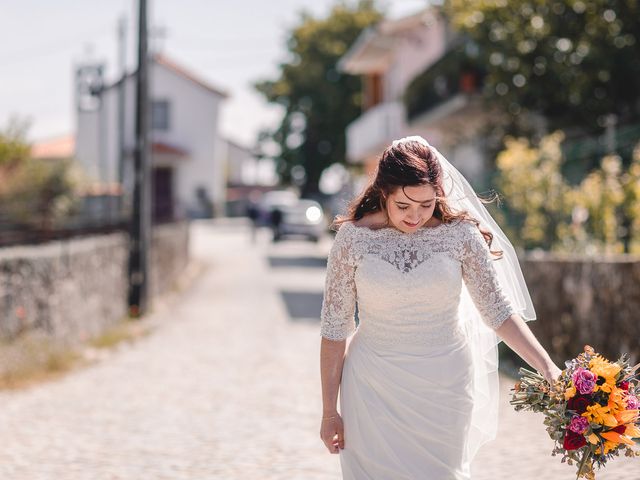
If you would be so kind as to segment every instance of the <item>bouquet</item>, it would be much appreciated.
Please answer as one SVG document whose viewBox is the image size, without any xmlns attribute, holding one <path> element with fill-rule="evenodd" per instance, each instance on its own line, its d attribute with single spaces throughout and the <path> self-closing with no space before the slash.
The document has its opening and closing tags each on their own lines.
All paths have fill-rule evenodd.
<svg viewBox="0 0 640 480">
<path fill-rule="evenodd" d="M 638 383 L 640 364 L 630 367 L 626 353 L 616 362 L 611 362 L 595 352 L 590 346 L 585 346 L 584 351 L 575 359 L 565 362 L 565 368 L 557 380 L 551 385 L 539 374 L 524 368 L 520 369 L 521 378 L 512 389 L 514 395 L 510 401 L 516 411 L 527 410 L 543 413 L 547 432 L 555 442 L 552 456 L 563 454 L 562 461 L 571 465 L 575 462 L 578 466 L 577 477 L 595 480 L 594 466 L 603 467 L 608 460 L 624 451 L 626 456 L 640 456 L 640 452 L 634 451 L 631 447 L 635 446 L 634 438 L 640 438 L 639 398 L 640 390 Z"/>
</svg>

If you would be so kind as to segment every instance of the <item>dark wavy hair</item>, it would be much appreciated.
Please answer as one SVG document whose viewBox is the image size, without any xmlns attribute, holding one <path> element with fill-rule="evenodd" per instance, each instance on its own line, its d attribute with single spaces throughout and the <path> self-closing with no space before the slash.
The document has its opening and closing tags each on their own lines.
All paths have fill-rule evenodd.
<svg viewBox="0 0 640 480">
<path fill-rule="evenodd" d="M 493 234 L 480 228 L 479 221 L 473 217 L 466 211 L 454 212 L 447 203 L 442 180 L 443 170 L 434 152 L 427 146 L 417 141 L 404 141 L 385 149 L 379 160 L 374 178 L 366 187 L 361 194 L 349 204 L 346 216 L 337 216 L 332 225 L 336 229 L 343 223 L 349 221 L 356 221 L 368 214 L 380 211 L 386 213 L 386 199 L 399 188 L 408 186 L 431 185 L 436 193 L 436 205 L 432 215 L 444 223 L 452 223 L 457 220 L 471 222 L 477 226 L 490 248 L 493 238 Z M 483 199 L 478 197 L 482 203 L 489 203 L 498 197 L 494 195 L 491 199 Z M 489 251 L 497 257 L 502 257 L 503 250 Z"/>
</svg>

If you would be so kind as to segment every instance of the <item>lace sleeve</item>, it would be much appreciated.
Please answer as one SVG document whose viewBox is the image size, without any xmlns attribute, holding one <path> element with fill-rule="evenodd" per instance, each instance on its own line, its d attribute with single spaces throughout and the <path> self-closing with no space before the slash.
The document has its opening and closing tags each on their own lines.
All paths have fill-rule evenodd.
<svg viewBox="0 0 640 480">
<path fill-rule="evenodd" d="M 462 247 L 462 275 L 468 291 L 484 322 L 491 328 L 495 330 L 510 316 L 516 312 L 503 291 L 498 279 L 493 262 L 496 257 L 489 252 L 489 248 L 482 234 L 474 224 L 468 224 L 469 228 L 465 228 Z"/>
<path fill-rule="evenodd" d="M 320 332 L 323 337 L 332 340 L 344 340 L 355 330 L 355 317 L 356 289 L 354 280 L 355 268 L 354 256 L 352 251 L 353 245 L 351 241 L 349 229 L 353 227 L 349 224 L 343 224 L 338 231 L 328 257 L 324 293 L 321 313 Z"/>
</svg>

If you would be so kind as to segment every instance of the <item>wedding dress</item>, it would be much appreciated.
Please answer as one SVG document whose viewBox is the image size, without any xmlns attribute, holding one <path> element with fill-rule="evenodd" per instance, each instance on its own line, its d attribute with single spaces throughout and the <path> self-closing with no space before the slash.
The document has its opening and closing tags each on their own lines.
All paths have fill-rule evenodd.
<svg viewBox="0 0 640 480">
<path fill-rule="evenodd" d="M 460 325 L 459 304 L 462 293 L 470 295 L 486 325 L 496 330 L 515 311 L 500 287 L 486 241 L 474 223 L 458 220 L 408 233 L 389 227 L 376 230 L 346 222 L 339 228 L 329 255 L 321 315 L 320 335 L 331 340 L 342 340 L 351 336 L 347 346 L 340 385 L 340 411 L 344 425 L 344 449 L 339 451 L 343 480 L 469 480 L 473 454 L 467 447 L 473 405 L 473 365 L 468 341 Z M 356 303 L 358 324 L 356 329 L 355 319 Z"/>
</svg>

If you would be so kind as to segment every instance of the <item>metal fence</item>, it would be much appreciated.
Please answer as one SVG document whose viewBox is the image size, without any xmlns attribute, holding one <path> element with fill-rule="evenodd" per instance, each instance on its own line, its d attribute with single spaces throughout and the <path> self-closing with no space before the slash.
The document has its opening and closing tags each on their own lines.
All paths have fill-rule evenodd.
<svg viewBox="0 0 640 480">
<path fill-rule="evenodd" d="M 53 240 L 65 239 L 80 236 L 129 230 L 131 216 L 130 211 L 120 195 L 93 195 L 81 197 L 71 213 L 60 218 L 56 218 L 52 215 L 50 206 L 20 204 L 20 215 L 10 212 L 6 205 L 0 204 L 0 247 L 42 243 Z M 162 224 L 178 220 L 171 210 L 160 208 L 154 208 L 153 224 Z"/>
</svg>

